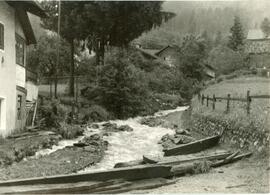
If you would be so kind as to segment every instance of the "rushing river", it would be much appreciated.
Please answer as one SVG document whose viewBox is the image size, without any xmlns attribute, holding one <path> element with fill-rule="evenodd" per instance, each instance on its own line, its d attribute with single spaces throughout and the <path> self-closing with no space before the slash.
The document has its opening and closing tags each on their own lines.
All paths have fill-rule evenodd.
<svg viewBox="0 0 270 195">
<path fill-rule="evenodd" d="M 152 155 L 162 155 L 162 147 L 158 142 L 164 134 L 173 134 L 174 132 L 172 129 L 159 127 L 148 127 L 150 126 L 140 124 L 140 119 L 143 117 L 137 117 L 124 120 L 117 120 L 109 121 L 117 124 L 118 126 L 123 125 L 128 125 L 134 129 L 130 132 L 115 132 L 108 136 L 104 136 L 104 139 L 109 142 L 108 148 L 105 152 L 104 158 L 100 162 L 93 166 L 87 168 L 79 172 L 87 172 L 95 170 L 104 170 L 113 168 L 116 163 L 142 159 L 143 154 Z M 39 151 L 36 155 L 44 155 L 48 154 L 77 142 L 83 137 L 81 137 L 74 140 L 63 140 L 59 142 L 58 146 L 54 146 L 52 149 Z M 173 112 L 186 110 L 189 107 L 179 107 L 173 110 L 167 110 L 158 112 L 153 116 L 165 116 Z M 94 129 L 86 128 L 85 135 L 93 134 L 99 131 L 98 129 Z"/>
</svg>

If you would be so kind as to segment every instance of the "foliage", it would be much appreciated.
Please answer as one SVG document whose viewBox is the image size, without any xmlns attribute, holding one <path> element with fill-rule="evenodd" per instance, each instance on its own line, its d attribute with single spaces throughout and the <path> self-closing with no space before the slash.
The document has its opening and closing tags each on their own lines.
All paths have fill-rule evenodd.
<svg viewBox="0 0 270 195">
<path fill-rule="evenodd" d="M 241 51 L 235 51 L 225 46 L 220 45 L 220 46 L 213 48 L 210 52 L 207 60 L 209 64 L 213 66 L 216 70 L 217 71 L 217 75 L 224 74 L 228 74 L 236 70 L 238 70 L 244 68 L 246 65 L 246 54 Z"/>
<path fill-rule="evenodd" d="M 122 118 L 125 116 L 134 116 L 139 113 L 143 105 L 144 100 L 147 95 L 147 85 L 145 75 L 143 71 L 139 69 L 130 61 L 126 52 L 121 50 L 114 53 L 106 59 L 106 65 L 103 66 L 101 70 L 100 82 L 97 88 L 100 91 L 101 95 L 99 103 L 105 107 L 109 111 L 115 114 L 118 118 Z"/>
<path fill-rule="evenodd" d="M 39 110 L 40 118 L 44 120 L 44 123 L 45 127 L 50 128 L 56 128 L 60 127 L 60 122 L 64 122 L 67 118 L 67 110 L 62 106 L 61 106 L 59 101 L 55 100 L 54 100 L 50 102 L 47 102 L 47 104 L 41 106 Z"/>
<path fill-rule="evenodd" d="M 195 79 L 199 81 L 203 80 L 203 66 L 206 56 L 207 52 L 206 51 L 206 45 L 205 41 L 201 39 L 197 39 L 196 37 L 191 35 L 192 36 L 186 36 L 182 45 L 181 50 L 179 57 L 180 62 L 179 67 L 184 76 L 188 78 Z"/>
<path fill-rule="evenodd" d="M 265 35 L 265 37 L 268 37 L 270 34 L 270 22 L 268 18 L 264 18 L 264 19 L 261 24 L 261 26 L 260 26 L 262 30 Z"/>
<path fill-rule="evenodd" d="M 235 16 L 234 21 L 234 23 L 230 30 L 231 34 L 229 38 L 228 47 L 235 51 L 237 51 L 242 45 L 243 47 L 244 41 L 244 34 L 242 25 L 239 17 L 237 16 Z"/>
<path fill-rule="evenodd" d="M 73 139 L 78 137 L 79 136 L 83 135 L 84 130 L 79 126 L 77 125 L 70 125 L 66 123 L 61 123 L 61 126 L 57 129 L 58 133 L 63 137 L 61 138 L 68 139 Z"/>
<path fill-rule="evenodd" d="M 52 33 L 41 36 L 39 39 L 36 46 L 35 47 L 28 51 L 27 58 L 27 66 L 32 70 L 36 70 L 41 77 L 45 76 L 46 77 L 55 76 L 56 69 L 57 67 L 58 76 L 61 75 L 65 75 L 68 71 L 69 73 L 69 68 L 67 65 L 69 62 L 69 54 L 70 56 L 69 46 L 67 42 L 65 42 L 62 38 L 61 41 L 59 51 L 60 52 L 59 57 L 60 55 L 59 62 L 59 66 L 57 66 L 57 57 L 58 37 L 55 33 Z"/>
<path fill-rule="evenodd" d="M 81 113 L 85 116 L 83 116 L 83 121 L 87 123 L 88 122 L 98 122 L 110 120 L 112 118 L 109 112 L 101 106 L 97 105 L 93 105 L 88 108 L 84 109 L 83 107 L 80 112 Z"/>
</svg>

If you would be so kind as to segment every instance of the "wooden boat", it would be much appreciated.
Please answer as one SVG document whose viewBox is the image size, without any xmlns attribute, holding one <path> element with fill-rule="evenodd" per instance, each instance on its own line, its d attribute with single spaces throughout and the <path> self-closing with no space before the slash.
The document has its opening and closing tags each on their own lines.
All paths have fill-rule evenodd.
<svg viewBox="0 0 270 195">
<path fill-rule="evenodd" d="M 165 149 L 164 152 L 164 156 L 180 155 L 185 154 L 189 154 L 199 152 L 203 150 L 207 149 L 216 145 L 217 145 L 221 137 L 221 135 L 218 135 L 214 136 L 203 139 L 188 143 L 189 144 L 183 144 L 179 146 L 174 147 L 169 149 Z"/>
</svg>

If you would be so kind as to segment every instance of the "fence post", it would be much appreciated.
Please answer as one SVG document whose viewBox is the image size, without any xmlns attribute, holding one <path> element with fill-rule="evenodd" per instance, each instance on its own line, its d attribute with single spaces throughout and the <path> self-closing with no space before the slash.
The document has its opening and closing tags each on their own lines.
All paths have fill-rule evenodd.
<svg viewBox="0 0 270 195">
<path fill-rule="evenodd" d="M 227 103 L 226 112 L 228 113 L 230 110 L 230 94 L 228 94 L 227 99 Z"/>
<path fill-rule="evenodd" d="M 200 91 L 198 94 L 198 99 L 200 102 L 201 96 Z"/>
<path fill-rule="evenodd" d="M 207 106 L 208 108 L 209 102 L 209 95 L 207 95 L 206 107 Z"/>
<path fill-rule="evenodd" d="M 50 98 L 52 98 L 52 79 L 50 79 Z"/>
<path fill-rule="evenodd" d="M 216 99 L 215 98 L 215 94 L 213 94 L 213 100 L 212 109 L 215 110 L 215 105 Z"/>
<path fill-rule="evenodd" d="M 204 104 L 204 94 L 202 94 L 201 103 L 203 106 Z"/>
<path fill-rule="evenodd" d="M 250 92 L 248 89 L 247 94 L 247 114 L 250 114 L 250 107 L 251 101 Z"/>
</svg>

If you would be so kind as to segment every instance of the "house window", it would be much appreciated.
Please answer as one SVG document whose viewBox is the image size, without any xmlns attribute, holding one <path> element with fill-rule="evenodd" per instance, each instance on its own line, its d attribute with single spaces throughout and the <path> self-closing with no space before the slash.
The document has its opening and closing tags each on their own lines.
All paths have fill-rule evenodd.
<svg viewBox="0 0 270 195">
<path fill-rule="evenodd" d="M 21 117 L 22 113 L 21 115 L 22 111 L 22 95 L 18 95 L 17 98 L 17 119 L 20 120 L 21 120 Z"/>
<path fill-rule="evenodd" d="M 4 50 L 4 25 L 0 23 L 0 49 Z"/>
<path fill-rule="evenodd" d="M 25 46 L 25 42 L 23 38 L 17 34 L 16 35 L 16 63 L 23 66 L 25 65 L 24 63 L 24 59 L 25 55 L 24 57 Z"/>
</svg>

